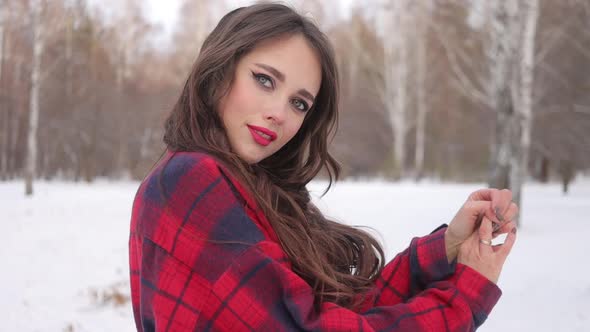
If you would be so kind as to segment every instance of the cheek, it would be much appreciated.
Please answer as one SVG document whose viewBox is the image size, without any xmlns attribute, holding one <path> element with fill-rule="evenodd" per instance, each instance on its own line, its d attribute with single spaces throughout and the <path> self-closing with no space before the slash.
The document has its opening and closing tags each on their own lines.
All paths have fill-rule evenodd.
<svg viewBox="0 0 590 332">
<path fill-rule="evenodd" d="M 295 116 L 290 122 L 289 126 L 285 128 L 285 135 L 288 139 L 287 141 L 293 138 L 301 128 L 303 122 L 303 118 L 297 117 Z"/>
<path fill-rule="evenodd" d="M 223 121 L 228 123 L 232 122 L 233 123 L 241 117 L 248 114 L 249 111 L 247 106 L 253 104 L 253 94 L 246 82 L 242 81 L 235 81 L 231 89 L 221 103 L 220 102 L 219 114 Z"/>
<path fill-rule="evenodd" d="M 248 77 L 242 77 L 235 81 L 234 86 L 232 90 L 232 107 L 236 110 L 240 110 L 244 113 L 250 111 L 248 107 L 252 108 L 251 104 L 252 105 L 256 105 L 257 100 L 260 93 L 255 87 Z"/>
</svg>

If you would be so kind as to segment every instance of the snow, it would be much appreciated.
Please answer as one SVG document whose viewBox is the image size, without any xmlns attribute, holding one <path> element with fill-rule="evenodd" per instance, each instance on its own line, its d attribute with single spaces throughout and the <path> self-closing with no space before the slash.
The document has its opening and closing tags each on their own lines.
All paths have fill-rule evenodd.
<svg viewBox="0 0 590 332">
<path fill-rule="evenodd" d="M 131 206 L 138 182 L 112 182 L 103 180 L 89 185 L 64 182 L 36 182 L 34 198 L 25 198 L 23 182 L 0 182 L 0 208 L 2 212 L 5 237 L 0 252 L 1 284 L 0 311 L 4 313 L 0 331 L 135 331 L 130 303 L 124 299 L 129 295 L 128 284 L 127 243 Z M 525 186 L 522 216 L 523 226 L 519 231 L 517 242 L 500 278 L 499 285 L 504 294 L 480 331 L 590 331 L 590 261 L 586 256 L 590 251 L 590 218 L 586 215 L 590 210 L 590 178 L 575 181 L 568 196 L 562 195 L 559 184 L 530 184 Z M 413 236 L 425 235 L 441 224 L 450 221 L 467 196 L 484 184 L 445 184 L 426 182 L 417 184 L 410 182 L 392 183 L 373 181 L 337 183 L 327 195 L 318 199 L 326 184 L 317 181 L 309 187 L 317 203 L 326 214 L 348 224 L 371 226 L 379 233 L 389 259 L 406 247 Z"/>
</svg>

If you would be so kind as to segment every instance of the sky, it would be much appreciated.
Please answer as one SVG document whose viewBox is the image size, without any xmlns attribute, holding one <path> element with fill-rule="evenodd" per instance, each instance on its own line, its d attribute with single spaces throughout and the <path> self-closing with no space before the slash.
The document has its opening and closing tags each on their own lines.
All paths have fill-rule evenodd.
<svg viewBox="0 0 590 332">
<path fill-rule="evenodd" d="M 183 0 L 145 0 L 145 11 L 146 17 L 154 23 L 162 26 L 165 34 L 169 34 L 173 31 L 174 25 L 178 17 L 178 13 Z M 352 4 L 353 0 L 324 0 L 323 3 L 328 4 L 333 3 L 340 7 L 340 16 L 344 16 Z M 234 8 L 240 6 L 247 5 L 253 2 L 252 0 L 225 0 L 225 2 L 229 8 Z"/>
<path fill-rule="evenodd" d="M 156 44 L 166 44 L 174 30 L 176 22 L 178 18 L 180 8 L 184 0 L 144 0 L 144 15 L 150 22 L 161 27 L 161 34 L 153 37 Z M 124 2 L 119 0 L 87 0 L 90 5 L 99 9 L 108 17 L 116 16 L 119 12 L 123 11 Z M 347 14 L 354 0 L 321 0 L 326 7 L 331 6 L 335 6 L 339 7 L 339 17 L 345 17 Z M 255 0 L 223 0 L 229 9 L 250 4 Z M 302 1 L 288 0 L 283 0 L 283 2 L 289 3 Z M 225 13 L 219 13 L 218 16 L 220 17 Z"/>
<path fill-rule="evenodd" d="M 145 13 L 148 19 L 149 19 L 154 23 L 162 25 L 163 29 L 168 33 L 172 32 L 175 23 L 178 17 L 178 14 L 181 3 L 181 0 L 146 0 L 145 3 Z"/>
</svg>

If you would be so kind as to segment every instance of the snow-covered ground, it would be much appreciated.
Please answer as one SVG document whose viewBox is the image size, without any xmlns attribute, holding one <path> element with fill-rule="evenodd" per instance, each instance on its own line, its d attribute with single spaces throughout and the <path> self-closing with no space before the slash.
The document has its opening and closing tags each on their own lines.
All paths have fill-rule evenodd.
<svg viewBox="0 0 590 332">
<path fill-rule="evenodd" d="M 38 182 L 34 198 L 24 198 L 24 185 L 20 182 L 0 182 L 0 206 L 3 234 L 0 249 L 0 311 L 3 317 L 0 331 L 135 331 L 130 304 L 126 300 L 128 289 L 127 241 L 131 205 L 138 183 L 99 181 L 91 185 L 60 182 Z M 563 196 L 557 184 L 544 185 L 530 184 L 525 187 L 522 218 L 523 226 L 519 231 L 517 242 L 505 266 L 499 284 L 504 293 L 500 301 L 480 331 L 590 331 L 590 207 L 590 179 L 582 179 L 574 183 L 568 196 Z M 442 223 L 448 222 L 469 194 L 482 186 L 478 184 L 392 183 L 364 181 L 339 183 L 317 203 L 325 213 L 345 223 L 370 226 L 378 232 L 390 258 L 407 246 L 412 236 L 424 235 Z M 326 183 L 316 182 L 309 187 L 317 197 Z"/>
</svg>

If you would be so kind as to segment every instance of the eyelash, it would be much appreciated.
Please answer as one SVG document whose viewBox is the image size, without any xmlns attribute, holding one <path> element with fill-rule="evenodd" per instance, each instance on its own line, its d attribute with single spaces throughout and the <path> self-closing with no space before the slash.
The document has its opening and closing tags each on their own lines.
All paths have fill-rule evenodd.
<svg viewBox="0 0 590 332">
<path fill-rule="evenodd" d="M 252 72 L 252 74 L 257 83 L 261 85 L 262 88 L 267 89 L 274 89 L 275 83 L 274 85 L 274 80 L 269 76 L 265 74 L 258 73 Z M 306 113 L 309 109 L 308 103 L 303 100 L 299 99 L 295 99 L 295 100 L 300 102 L 303 106 L 304 108 L 302 109 L 298 107 L 294 106 L 298 109 L 297 110 Z M 267 80 L 271 83 L 272 87 L 273 88 L 270 88 L 266 86 L 261 82 L 260 81 L 261 77 Z"/>
</svg>

